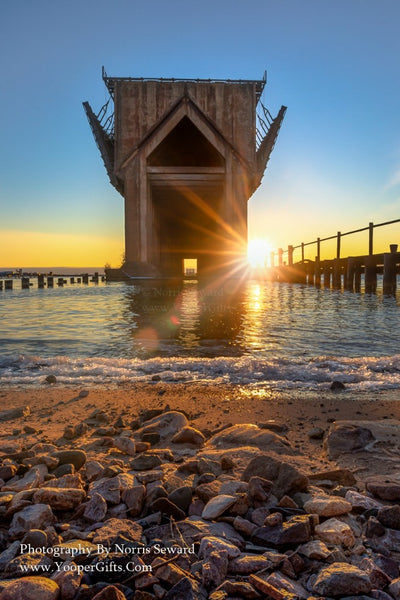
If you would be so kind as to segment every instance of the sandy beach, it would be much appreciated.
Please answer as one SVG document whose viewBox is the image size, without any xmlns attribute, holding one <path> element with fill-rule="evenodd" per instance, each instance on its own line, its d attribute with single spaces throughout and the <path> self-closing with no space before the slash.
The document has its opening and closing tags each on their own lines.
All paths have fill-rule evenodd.
<svg viewBox="0 0 400 600">
<path fill-rule="evenodd" d="M 9 409 L 28 406 L 30 413 L 23 419 L 15 419 L 2 423 L 1 443 L 15 442 L 29 445 L 37 441 L 53 441 L 61 439 L 66 425 L 77 425 L 86 419 L 96 410 L 105 410 L 111 423 L 122 417 L 128 424 L 146 410 L 157 409 L 184 411 L 191 425 L 205 434 L 206 438 L 216 431 L 231 424 L 252 424 L 275 431 L 287 438 L 293 448 L 317 466 L 326 466 L 331 463 L 323 450 L 323 439 L 311 439 L 308 434 L 314 428 L 321 428 L 326 433 L 334 421 L 371 421 L 400 420 L 400 407 L 398 391 L 354 394 L 348 391 L 302 392 L 279 393 L 275 391 L 230 385 L 207 386 L 196 384 L 167 384 L 159 381 L 146 384 L 136 384 L 105 388 L 101 387 L 84 388 L 74 387 L 60 387 L 56 384 L 44 384 L 42 388 L 7 388 L 0 390 L 1 407 Z M 85 436 L 71 443 L 81 447 L 90 447 L 93 441 L 90 430 Z M 26 426 L 33 428 L 36 432 L 24 432 Z"/>
</svg>

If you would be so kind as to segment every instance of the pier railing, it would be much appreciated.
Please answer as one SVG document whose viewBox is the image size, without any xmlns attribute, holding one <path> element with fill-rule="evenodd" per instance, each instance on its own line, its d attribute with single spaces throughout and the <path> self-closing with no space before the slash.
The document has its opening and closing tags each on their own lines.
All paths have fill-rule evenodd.
<svg viewBox="0 0 400 600">
<path fill-rule="evenodd" d="M 316 239 L 312 241 L 295 245 L 288 245 L 287 249 L 279 248 L 278 252 L 271 252 L 270 259 L 272 273 L 274 278 L 280 281 L 311 283 L 319 287 L 322 276 L 324 287 L 330 287 L 331 283 L 334 288 L 340 289 L 343 283 L 344 288 L 349 290 L 360 291 L 361 287 L 361 274 L 365 274 L 365 292 L 375 292 L 377 285 L 377 274 L 383 273 L 383 292 L 390 294 L 395 293 L 397 274 L 400 268 L 400 255 L 397 244 L 390 244 L 387 252 L 374 254 L 374 229 L 400 223 L 400 219 L 377 223 L 370 222 L 366 227 L 344 232 L 339 231 L 334 235 Z M 364 255 L 341 258 L 341 243 L 343 237 L 359 233 L 368 231 L 368 249 Z M 336 258 L 321 260 L 321 243 L 336 240 Z M 316 251 L 314 260 L 305 259 L 305 248 L 315 245 Z M 293 259 L 294 251 L 301 249 L 301 260 L 295 263 Z M 275 267 L 275 257 L 277 257 L 279 266 Z"/>
</svg>

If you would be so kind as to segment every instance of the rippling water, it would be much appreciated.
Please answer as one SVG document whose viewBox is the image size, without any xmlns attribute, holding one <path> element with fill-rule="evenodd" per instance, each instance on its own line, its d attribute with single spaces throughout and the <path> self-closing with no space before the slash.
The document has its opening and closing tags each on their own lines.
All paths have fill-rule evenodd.
<svg viewBox="0 0 400 600">
<path fill-rule="evenodd" d="M 148 380 L 150 374 L 159 374 L 163 380 L 180 381 L 232 382 L 246 384 L 263 384 L 278 388 L 300 387 L 318 390 L 336 377 L 358 389 L 400 388 L 400 313 L 398 299 L 381 295 L 357 294 L 289 284 L 231 281 L 223 285 L 205 286 L 190 280 L 174 286 L 153 284 L 131 285 L 121 283 L 67 286 L 62 288 L 1 291 L 0 296 L 0 378 L 3 383 L 39 383 L 47 374 L 55 373 L 59 381 L 67 383 L 98 383 L 101 378 L 111 381 Z"/>
</svg>

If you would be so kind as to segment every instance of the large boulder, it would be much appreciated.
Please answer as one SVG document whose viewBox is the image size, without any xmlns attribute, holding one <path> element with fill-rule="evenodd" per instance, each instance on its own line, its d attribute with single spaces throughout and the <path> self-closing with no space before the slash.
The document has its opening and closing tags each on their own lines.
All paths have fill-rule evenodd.
<svg viewBox="0 0 400 600">
<path fill-rule="evenodd" d="M 243 481 L 249 481 L 253 477 L 259 477 L 273 482 L 272 493 L 280 499 L 287 494 L 293 492 L 306 490 L 308 485 L 308 478 L 298 469 L 294 466 L 277 458 L 267 454 L 262 454 L 252 459 L 248 464 L 242 475 Z"/>
<path fill-rule="evenodd" d="M 326 451 L 330 459 L 336 459 L 343 454 L 350 453 L 356 450 L 362 450 L 364 449 L 375 440 L 375 438 L 370 429 L 350 422 L 341 422 L 339 421 L 333 424 L 325 440 L 324 445 Z"/>
<path fill-rule="evenodd" d="M 340 563 L 336 562 L 321 570 L 318 575 L 312 590 L 324 596 L 339 597 L 366 593 L 370 592 L 372 586 L 367 573 L 356 567 L 347 563 Z"/>
</svg>

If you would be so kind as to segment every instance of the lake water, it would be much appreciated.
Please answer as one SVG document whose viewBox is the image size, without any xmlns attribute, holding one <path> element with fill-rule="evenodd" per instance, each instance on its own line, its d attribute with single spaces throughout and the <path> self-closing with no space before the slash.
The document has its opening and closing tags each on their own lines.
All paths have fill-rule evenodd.
<svg viewBox="0 0 400 600">
<path fill-rule="evenodd" d="M 152 376 L 159 375 L 163 381 L 194 381 L 206 383 L 232 383 L 250 386 L 262 386 L 278 390 L 299 389 L 316 390 L 328 388 L 331 381 L 338 379 L 346 383 L 348 389 L 369 391 L 400 388 L 400 299 L 379 294 L 357 294 L 307 286 L 251 281 L 240 283 L 231 280 L 224 284 L 204 286 L 189 280 L 176 285 L 105 283 L 39 289 L 0 291 L 0 382 L 7 385 L 21 384 L 25 385 L 42 384 L 46 375 L 55 374 L 59 382 L 67 384 L 93 385 L 152 380 Z"/>
</svg>

